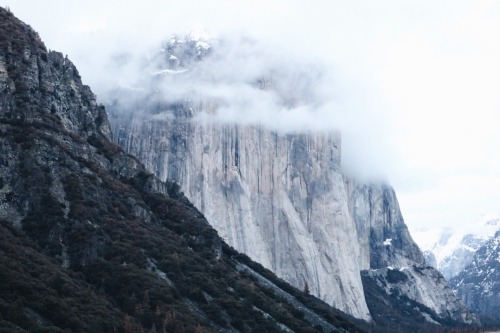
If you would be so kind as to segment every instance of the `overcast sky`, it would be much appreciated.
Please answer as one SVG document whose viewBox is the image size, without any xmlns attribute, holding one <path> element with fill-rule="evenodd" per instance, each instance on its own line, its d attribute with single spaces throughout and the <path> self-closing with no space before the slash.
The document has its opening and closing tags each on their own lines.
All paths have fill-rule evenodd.
<svg viewBox="0 0 500 333">
<path fill-rule="evenodd" d="M 299 64 L 319 64 L 326 74 L 321 87 L 322 106 L 315 116 L 322 123 L 340 123 L 343 137 L 343 160 L 349 170 L 366 179 L 385 179 L 395 187 L 406 222 L 411 229 L 465 224 L 482 220 L 485 215 L 500 215 L 500 37 L 500 5 L 495 1 L 434 1 L 418 0 L 396 1 L 270 0 L 236 1 L 224 0 L 202 1 L 186 0 L 182 1 L 74 0 L 70 1 L 0 0 L 1 6 L 8 6 L 14 14 L 37 30 L 48 48 L 66 53 L 77 66 L 83 79 L 97 94 L 118 81 L 125 84 L 135 75 L 111 69 L 105 59 L 124 52 L 147 53 L 172 34 L 202 28 L 215 36 L 247 36 L 259 41 L 259 50 L 270 53 L 263 57 L 282 59 L 291 68 Z M 300 115 L 303 110 L 294 110 Z"/>
</svg>

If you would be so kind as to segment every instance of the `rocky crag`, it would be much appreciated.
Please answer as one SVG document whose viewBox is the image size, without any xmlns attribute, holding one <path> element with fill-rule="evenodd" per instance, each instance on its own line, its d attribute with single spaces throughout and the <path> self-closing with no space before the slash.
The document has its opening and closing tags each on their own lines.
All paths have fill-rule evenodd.
<svg viewBox="0 0 500 333">
<path fill-rule="evenodd" d="M 389 267 L 399 269 L 424 266 L 424 258 L 408 231 L 401 214 L 394 190 L 385 184 L 363 184 L 342 174 L 341 165 L 341 141 L 339 132 L 289 133 L 273 130 L 260 125 L 226 123 L 214 120 L 212 116 L 217 113 L 217 102 L 194 98 L 167 103 L 158 98 L 155 84 L 164 84 L 156 75 L 149 83 L 155 92 L 134 101 L 127 111 L 120 107 L 121 92 L 111 97 L 111 118 L 117 142 L 127 151 L 139 157 L 146 167 L 161 179 L 178 182 L 186 196 L 199 208 L 218 232 L 230 245 L 243 252 L 298 288 L 308 287 L 311 293 L 354 317 L 369 320 L 373 319 L 363 288 L 361 272 Z M 185 40 L 171 39 L 161 53 L 158 68 L 167 68 L 161 72 L 176 75 L 182 80 L 183 71 L 203 69 L 203 60 L 215 51 L 203 43 L 189 38 Z M 434 269 L 421 271 L 436 282 L 424 285 L 428 293 L 446 294 L 446 299 L 453 299 L 453 293 L 437 280 L 439 275 Z M 463 305 L 449 311 L 439 310 L 435 317 L 465 323 L 473 322 Z M 264 89 L 273 89 L 275 77 L 247 84 Z M 434 309 L 434 301 L 407 292 L 407 297 Z M 182 67 L 197 62 L 197 68 Z M 413 279 L 409 283 L 420 283 Z"/>
<path fill-rule="evenodd" d="M 97 104 L 95 96 L 82 82 L 75 66 L 60 53 L 48 51 L 35 31 L 15 18 L 8 10 L 0 9 L 0 332 L 242 332 L 364 332 L 350 318 L 322 302 L 294 288 L 226 244 L 201 214 L 179 191 L 176 184 L 162 182 L 146 171 L 142 164 L 110 141 L 111 133 L 105 109 Z"/>
</svg>

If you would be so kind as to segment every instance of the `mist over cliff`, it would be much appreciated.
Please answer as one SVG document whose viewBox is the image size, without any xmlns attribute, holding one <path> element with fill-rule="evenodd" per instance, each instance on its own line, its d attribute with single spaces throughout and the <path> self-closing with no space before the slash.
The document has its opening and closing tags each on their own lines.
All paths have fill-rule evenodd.
<svg viewBox="0 0 500 333">
<path fill-rule="evenodd" d="M 139 86 L 145 89 L 118 89 L 110 93 L 109 108 L 116 142 L 143 161 L 146 167 L 160 178 L 177 182 L 186 195 L 230 245 L 246 254 L 298 288 L 307 285 L 312 294 L 355 317 L 371 321 L 374 304 L 364 289 L 378 274 L 366 274 L 368 280 L 362 281 L 361 271 L 422 266 L 424 262 L 422 254 L 412 239 L 404 222 L 394 190 L 384 182 L 364 182 L 363 177 L 353 177 L 342 164 L 344 147 L 338 125 L 346 126 L 349 122 L 340 111 L 337 123 L 327 115 L 336 95 L 328 96 L 328 91 L 336 85 L 322 70 L 321 65 L 298 62 L 289 54 L 280 54 L 281 58 L 274 58 L 255 41 L 244 39 L 237 43 L 191 34 L 184 37 L 171 37 L 150 59 Z M 436 311 L 433 318 L 469 323 L 474 321 L 460 302 L 453 302 L 441 310 L 438 304 L 445 299 L 455 299 L 451 291 L 437 281 L 439 274 L 432 269 L 423 273 L 431 282 L 422 286 L 411 276 L 409 285 L 438 297 L 420 297 L 420 292 L 401 294 Z"/>
<path fill-rule="evenodd" d="M 93 0 L 76 0 L 66 3 L 55 0 L 37 2 L 30 0 L 3 0 L 20 17 L 35 26 L 51 49 L 63 50 L 78 67 L 85 82 L 93 87 L 99 102 L 103 102 L 103 91 L 118 82 L 124 86 L 136 81 L 138 72 L 111 64 L 110 59 L 124 58 L 140 63 L 143 56 L 155 52 L 162 41 L 173 33 L 205 28 L 217 37 L 248 36 L 269 46 L 268 50 L 323 64 L 336 80 L 336 90 L 342 99 L 336 100 L 341 107 L 356 115 L 354 125 L 362 126 L 343 129 L 344 148 L 351 147 L 356 149 L 345 149 L 343 164 L 371 178 L 384 176 L 396 187 L 405 217 L 411 227 L 454 226 L 478 219 L 485 214 L 498 214 L 499 181 L 498 172 L 500 168 L 498 126 L 500 120 L 498 92 L 500 88 L 500 42 L 495 34 L 498 30 L 500 7 L 495 1 L 486 1 L 480 5 L 473 1 L 460 1 L 446 4 L 433 1 L 327 1 L 323 0 L 301 1 L 264 0 L 230 2 L 223 0 L 215 0 L 208 3 L 197 0 L 170 2 L 151 0 L 145 4 L 132 1 L 109 0 L 104 3 Z"/>
<path fill-rule="evenodd" d="M 273 44 L 268 41 L 234 34 L 211 35 L 203 30 L 196 30 L 189 33 L 167 36 L 164 42 L 141 52 L 125 50 L 104 55 L 101 65 L 104 72 L 111 73 L 101 78 L 101 74 L 97 74 L 100 101 L 106 104 L 120 103 L 113 109 L 126 114 L 132 110 L 136 113 L 147 107 L 143 105 L 137 105 L 136 100 L 147 100 L 172 105 L 189 100 L 195 103 L 211 101 L 211 108 L 196 115 L 199 120 L 206 120 L 223 124 L 256 125 L 282 133 L 301 133 L 341 131 L 344 150 L 342 164 L 345 172 L 364 179 L 375 180 L 385 179 L 388 170 L 387 162 L 391 147 L 386 140 L 389 123 L 383 120 L 383 111 L 375 113 L 377 106 L 364 104 L 363 99 L 353 99 L 351 84 L 341 71 L 324 57 L 311 55 L 280 43 Z M 168 55 L 169 47 L 182 40 L 193 43 L 193 49 L 179 58 Z M 157 117 L 168 117 L 172 110 L 167 109 L 159 110 Z M 203 64 L 197 63 L 203 57 Z"/>
</svg>

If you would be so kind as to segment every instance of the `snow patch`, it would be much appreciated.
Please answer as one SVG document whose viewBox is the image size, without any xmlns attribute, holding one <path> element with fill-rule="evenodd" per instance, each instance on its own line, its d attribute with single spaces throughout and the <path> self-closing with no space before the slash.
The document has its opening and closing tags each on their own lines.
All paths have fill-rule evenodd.
<svg viewBox="0 0 500 333">
<path fill-rule="evenodd" d="M 185 69 L 181 70 L 176 70 L 167 69 L 163 70 L 156 72 L 151 75 L 155 76 L 169 74 L 173 75 L 177 74 L 181 74 L 186 72 L 189 70 Z"/>
<path fill-rule="evenodd" d="M 383 243 L 384 246 L 390 246 L 392 245 L 391 241 L 392 243 L 392 239 L 390 238 L 386 239 Z"/>
</svg>

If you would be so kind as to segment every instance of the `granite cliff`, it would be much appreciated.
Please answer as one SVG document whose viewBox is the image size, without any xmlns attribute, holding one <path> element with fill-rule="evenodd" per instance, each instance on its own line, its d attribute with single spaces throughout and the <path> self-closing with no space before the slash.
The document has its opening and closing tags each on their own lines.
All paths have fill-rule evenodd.
<svg viewBox="0 0 500 333">
<path fill-rule="evenodd" d="M 151 81 L 152 93 L 137 99 L 125 109 L 120 107 L 121 92 L 111 96 L 111 121 L 116 135 L 115 140 L 127 151 L 137 156 L 147 168 L 161 179 L 174 181 L 180 184 L 181 189 L 227 242 L 298 288 L 303 288 L 306 284 L 311 293 L 354 317 L 368 320 L 372 319 L 364 292 L 361 271 L 390 267 L 399 268 L 424 265 L 423 255 L 412 239 L 405 224 L 393 189 L 385 184 L 364 184 L 341 173 L 341 140 L 338 131 L 312 132 L 289 132 L 276 130 L 263 125 L 222 122 L 217 117 L 218 105 L 225 101 L 199 99 L 195 97 L 167 102 L 158 94 L 164 81 L 156 76 Z M 181 82 L 184 74 L 190 80 L 196 79 L 196 73 L 203 70 L 203 61 L 217 51 L 189 38 L 185 40 L 171 39 L 159 55 L 157 68 L 168 68 L 162 72 L 176 75 L 176 82 Z M 279 75 L 275 74 L 270 80 L 263 74 L 263 80 L 243 83 L 252 89 L 272 89 L 278 85 Z M 454 298 L 450 289 L 440 292 L 444 285 L 436 281 L 425 286 L 449 298 Z M 464 315 L 455 315 L 452 320 L 469 323 L 473 321 L 463 306 L 456 309 Z M 285 106 L 297 103 L 296 96 L 280 96 Z M 416 298 L 414 293 L 407 296 L 432 308 L 429 298 Z M 423 271 L 431 280 L 440 275 L 433 269 Z M 436 317 L 449 318 L 449 312 L 440 311 Z M 193 55 L 196 59 L 183 60 Z"/>
</svg>

